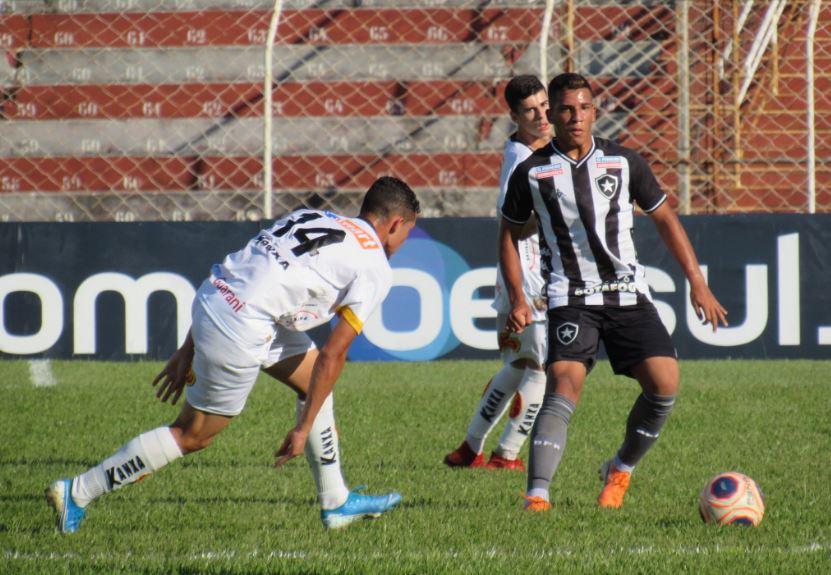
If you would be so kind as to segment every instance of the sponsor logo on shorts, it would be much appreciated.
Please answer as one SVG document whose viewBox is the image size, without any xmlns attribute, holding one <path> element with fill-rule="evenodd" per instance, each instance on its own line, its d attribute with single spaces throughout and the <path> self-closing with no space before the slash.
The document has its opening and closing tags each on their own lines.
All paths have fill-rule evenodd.
<svg viewBox="0 0 831 575">
<path fill-rule="evenodd" d="M 576 338 L 579 331 L 579 327 L 577 324 L 570 322 L 565 322 L 558 326 L 556 330 L 556 337 L 559 342 L 564 345 L 570 345 Z"/>
</svg>

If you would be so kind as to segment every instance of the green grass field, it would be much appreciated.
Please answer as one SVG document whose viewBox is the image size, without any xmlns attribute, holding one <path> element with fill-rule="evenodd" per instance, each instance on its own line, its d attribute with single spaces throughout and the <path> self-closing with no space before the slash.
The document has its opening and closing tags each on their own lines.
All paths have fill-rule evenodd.
<svg viewBox="0 0 831 575">
<path fill-rule="evenodd" d="M 42 492 L 51 480 L 80 473 L 141 432 L 173 420 L 178 409 L 156 401 L 149 384 L 161 363 L 52 362 L 56 386 L 34 387 L 26 361 L 2 361 L 0 371 L 4 420 L 0 453 L 0 572 L 5 573 L 450 573 L 522 573 L 531 571 L 576 573 L 831 573 L 831 362 L 682 362 L 682 394 L 658 444 L 637 469 L 623 510 L 599 510 L 594 502 L 600 487 L 596 467 L 617 448 L 637 385 L 600 365 L 590 377 L 571 426 L 567 451 L 552 486 L 553 510 L 546 514 L 527 514 L 521 507 L 524 473 L 446 469 L 441 458 L 462 440 L 469 416 L 487 379 L 500 367 L 497 362 L 439 362 L 415 364 L 349 364 L 335 392 L 346 477 L 352 487 L 366 483 L 369 492 L 401 491 L 402 506 L 380 519 L 329 533 L 320 524 L 310 472 L 301 457 L 281 470 L 271 469 L 272 452 L 293 423 L 294 397 L 285 387 L 262 376 L 244 413 L 207 450 L 170 465 L 143 482 L 94 502 L 80 531 L 71 537 L 57 534 Z M 755 477 L 765 492 L 769 510 L 760 528 L 719 528 L 702 524 L 697 512 L 697 494 L 710 476 L 734 468 Z M 488 451 L 499 435 L 489 438 Z"/>
</svg>

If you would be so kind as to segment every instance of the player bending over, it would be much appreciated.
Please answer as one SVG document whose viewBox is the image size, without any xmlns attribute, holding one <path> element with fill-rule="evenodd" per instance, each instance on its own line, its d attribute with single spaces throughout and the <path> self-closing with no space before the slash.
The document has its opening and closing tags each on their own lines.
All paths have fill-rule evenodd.
<svg viewBox="0 0 831 575">
<path fill-rule="evenodd" d="M 602 464 L 601 475 L 604 485 L 597 501 L 601 507 L 620 508 L 634 468 L 657 439 L 674 403 L 680 381 L 675 347 L 653 304 L 642 265 L 637 261 L 633 238 L 633 202 L 652 217 L 660 236 L 682 268 L 690 284 L 690 298 L 697 315 L 716 329 L 719 322 L 727 326 L 726 313 L 706 284 L 690 241 L 646 161 L 638 154 L 611 141 L 591 136 L 596 113 L 589 81 L 576 74 L 560 74 L 549 83 L 549 118 L 554 128 L 555 140 L 519 165 L 511 177 L 502 210 L 504 220 L 500 240 L 500 262 L 512 305 L 506 326 L 519 333 L 533 322 L 533 314 L 523 296 L 520 260 L 516 245 L 525 224 L 535 213 L 540 222 L 540 243 L 547 275 L 548 325 L 547 390 L 533 431 L 525 508 L 532 511 L 549 510 L 549 485 L 563 454 L 569 421 L 582 392 L 585 377 L 594 365 L 599 342 L 603 341 L 614 372 L 636 378 L 642 389 L 629 414 L 624 441 L 614 457 Z"/>
<path fill-rule="evenodd" d="M 545 387 L 545 374 L 543 370 L 547 344 L 544 282 L 540 268 L 540 250 L 536 218 L 531 218 L 518 239 L 523 293 L 532 313 L 533 321 L 521 334 L 506 331 L 507 316 L 511 308 L 501 271 L 497 273 L 496 295 L 493 306 L 497 311 L 498 343 L 504 366 L 489 382 L 469 424 L 466 438 L 458 448 L 445 457 L 444 463 L 451 467 L 483 467 L 526 471 L 519 452 L 532 427 L 541 405 Z M 505 99 L 517 130 L 504 145 L 497 210 L 501 210 L 509 178 L 516 166 L 551 140 L 551 126 L 547 117 L 548 101 L 545 88 L 537 77 L 530 75 L 513 77 L 506 86 Z M 511 411 L 498 445 L 486 464 L 482 453 L 486 438 L 511 405 Z"/>
<path fill-rule="evenodd" d="M 184 404 L 174 424 L 147 431 L 126 443 L 110 457 L 75 478 L 56 480 L 45 492 L 55 511 L 60 532 L 76 532 L 89 504 L 97 497 L 135 482 L 179 458 L 205 448 L 241 412 L 261 369 L 297 392 L 296 412 L 297 423 L 275 454 L 277 466 L 305 451 L 317 488 L 324 526 L 335 529 L 362 518 L 377 516 L 395 507 L 402 497 L 396 493 L 379 496 L 364 495 L 348 489 L 342 475 L 331 393 L 345 362 L 348 349 L 372 311 L 385 299 L 393 280 L 388 258 L 400 247 L 415 224 L 420 208 L 415 194 L 403 181 L 388 176 L 375 181 L 364 197 L 358 219 L 327 212 L 304 209 L 293 212 L 257 234 L 246 246 L 212 267 L 210 276 L 200 287 L 194 300 L 192 327 L 182 347 L 176 351 L 153 383 L 162 402 L 176 403 L 187 383 Z M 320 351 L 304 331 L 327 322 L 337 314 L 340 318 Z"/>
</svg>

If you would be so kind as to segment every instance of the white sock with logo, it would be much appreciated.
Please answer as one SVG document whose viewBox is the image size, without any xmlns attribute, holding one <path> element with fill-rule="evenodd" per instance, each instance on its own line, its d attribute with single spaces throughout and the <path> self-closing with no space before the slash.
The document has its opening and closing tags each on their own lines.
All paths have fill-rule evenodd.
<svg viewBox="0 0 831 575">
<path fill-rule="evenodd" d="M 486 438 L 504 414 L 522 379 L 525 370 L 515 368 L 510 365 L 505 365 L 492 379 L 487 386 L 468 427 L 466 440 L 471 449 L 476 453 L 480 453 L 483 449 Z"/>
<path fill-rule="evenodd" d="M 140 480 L 183 455 L 171 432 L 169 427 L 165 426 L 144 433 L 134 438 L 121 447 L 118 451 L 104 461 L 73 479 L 71 494 L 76 504 L 84 508 L 94 499 L 106 493 Z"/>
<path fill-rule="evenodd" d="M 347 500 L 349 493 L 341 471 L 338 434 L 335 425 L 333 403 L 333 397 L 331 393 L 323 403 L 308 436 L 305 450 L 305 454 L 313 475 L 316 485 L 321 508 L 326 510 L 338 508 Z M 298 398 L 296 402 L 296 416 L 298 421 L 306 402 Z"/>
<path fill-rule="evenodd" d="M 525 441 L 530 434 L 537 415 L 541 407 L 546 387 L 546 374 L 542 371 L 526 368 L 511 407 L 510 418 L 507 422 L 496 451 L 497 455 L 509 459 L 516 459 Z"/>
</svg>

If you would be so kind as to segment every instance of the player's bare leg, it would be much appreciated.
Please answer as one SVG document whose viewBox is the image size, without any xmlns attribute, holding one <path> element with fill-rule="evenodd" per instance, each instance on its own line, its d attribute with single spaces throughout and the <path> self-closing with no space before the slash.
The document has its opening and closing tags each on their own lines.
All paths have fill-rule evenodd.
<svg viewBox="0 0 831 575">
<path fill-rule="evenodd" d="M 170 426 L 163 426 L 144 433 L 130 440 L 112 455 L 73 479 L 62 479 L 53 483 L 46 491 L 47 499 L 56 511 L 58 528 L 63 534 L 76 531 L 85 514 L 86 507 L 95 499 L 109 492 L 137 482 L 182 456 L 206 448 L 221 431 L 230 423 L 231 417 L 207 413 L 197 410 L 185 402 L 175 422 Z"/>
<path fill-rule="evenodd" d="M 584 364 L 576 361 L 557 361 L 549 366 L 547 388 L 542 407 L 532 430 L 526 503 L 526 510 L 544 510 L 550 507 L 539 502 L 549 502 L 549 487 L 553 476 L 561 460 L 566 443 L 568 425 L 572 414 L 581 395 L 587 372 Z"/>
<path fill-rule="evenodd" d="M 308 436 L 305 453 L 316 484 L 321 510 L 321 517 L 325 526 L 333 528 L 341 527 L 364 517 L 376 517 L 396 506 L 400 500 L 400 496 L 396 493 L 380 496 L 366 496 L 349 490 L 343 477 L 340 460 L 339 438 L 334 419 L 333 398 L 331 394 L 322 405 Z M 298 395 L 296 402 L 296 416 L 300 417 L 303 411 L 306 394 L 311 378 L 312 371 L 319 352 L 314 347 L 304 354 L 290 357 L 271 366 L 264 371 L 293 389 Z"/>
<path fill-rule="evenodd" d="M 628 489 L 632 471 L 638 463 L 657 440 L 661 430 L 673 408 L 678 389 L 680 377 L 677 361 L 670 357 L 651 357 L 635 366 L 632 371 L 644 391 L 636 400 L 629 414 L 624 441 L 614 458 L 607 461 L 601 466 L 600 475 L 605 485 L 598 498 L 599 506 L 610 508 L 618 508 L 622 505 L 625 494 Z"/>
</svg>

